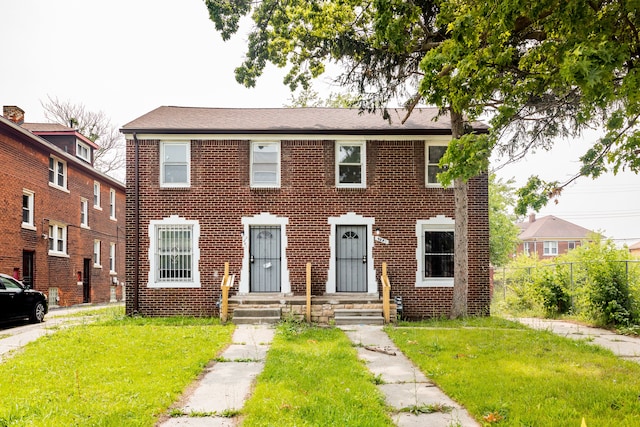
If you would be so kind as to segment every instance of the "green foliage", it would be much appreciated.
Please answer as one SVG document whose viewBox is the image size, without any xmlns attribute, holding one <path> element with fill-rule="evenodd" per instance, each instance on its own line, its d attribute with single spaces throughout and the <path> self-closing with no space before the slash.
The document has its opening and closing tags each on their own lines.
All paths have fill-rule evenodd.
<svg viewBox="0 0 640 427">
<path fill-rule="evenodd" d="M 483 425 L 508 426 L 579 426 L 584 416 L 588 426 L 632 426 L 637 424 L 637 416 L 640 411 L 638 392 L 640 388 L 640 367 L 637 363 L 621 360 L 609 351 L 581 340 L 574 340 L 558 336 L 548 331 L 535 331 L 515 323 L 506 329 L 488 321 L 485 326 L 472 327 L 440 321 L 427 327 L 407 327 L 387 328 L 387 332 L 398 348 L 412 360 L 437 386 L 463 406 Z"/>
<path fill-rule="evenodd" d="M 489 239 L 490 261 L 493 266 L 501 266 L 507 264 L 511 259 L 511 255 L 513 254 L 518 243 L 519 228 L 515 224 L 516 217 L 511 212 L 514 202 L 514 191 L 511 186 L 513 182 L 512 180 L 506 181 L 497 178 L 495 174 L 489 174 Z"/>
<path fill-rule="evenodd" d="M 542 268 L 538 274 L 534 283 L 534 289 L 537 295 L 539 301 L 548 316 L 555 317 L 558 315 L 567 313 L 570 308 L 570 297 L 564 280 L 562 280 L 562 275 L 557 273 L 557 269 L 547 268 Z"/>
</svg>

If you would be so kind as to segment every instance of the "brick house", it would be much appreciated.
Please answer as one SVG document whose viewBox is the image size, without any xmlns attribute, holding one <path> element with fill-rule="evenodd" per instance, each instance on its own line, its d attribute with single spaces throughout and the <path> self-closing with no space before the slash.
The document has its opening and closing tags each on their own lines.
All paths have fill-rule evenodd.
<svg viewBox="0 0 640 427">
<path fill-rule="evenodd" d="M 312 262 L 311 280 L 315 320 L 326 321 L 332 317 L 331 306 L 341 302 L 349 308 L 379 304 L 381 263 L 387 262 L 393 296 L 402 297 L 404 316 L 415 318 L 448 315 L 452 298 L 454 209 L 453 189 L 444 189 L 436 182 L 437 164 L 452 136 L 447 116 L 435 121 L 437 109 L 418 109 L 401 125 L 402 111 L 391 111 L 391 122 L 372 114 L 361 114 L 358 110 L 317 108 L 283 109 L 235 109 L 160 107 L 130 122 L 121 129 L 127 140 L 127 284 L 127 312 L 149 315 L 216 315 L 223 264 L 228 261 L 237 278 L 231 291 L 233 306 L 261 299 L 277 300 L 284 311 L 292 309 L 306 293 L 306 262 Z M 487 175 L 469 180 L 469 314 L 489 314 L 488 210 Z M 478 132 L 487 130 L 482 124 L 473 124 Z"/>
<path fill-rule="evenodd" d="M 125 254 L 125 185 L 93 168 L 93 152 L 97 147 L 94 143 L 73 129 L 60 125 L 45 123 L 24 123 L 24 111 L 14 106 L 5 106 L 0 121 L 0 160 L 7 166 L 0 171 L 0 185 L 3 203 L 3 214 L 0 218 L 0 226 L 3 232 L 0 238 L 0 271 L 17 277 L 33 287 L 48 294 L 50 306 L 65 306 L 89 302 L 107 302 L 122 298 L 123 294 L 120 283 L 124 282 Z"/>
<path fill-rule="evenodd" d="M 540 218 L 536 218 L 535 214 L 530 214 L 527 222 L 516 223 L 520 230 L 519 238 L 520 242 L 516 249 L 516 254 L 525 254 L 534 256 L 540 259 L 546 259 L 555 257 L 564 254 L 587 241 L 594 232 L 578 225 L 551 215 Z"/>
</svg>

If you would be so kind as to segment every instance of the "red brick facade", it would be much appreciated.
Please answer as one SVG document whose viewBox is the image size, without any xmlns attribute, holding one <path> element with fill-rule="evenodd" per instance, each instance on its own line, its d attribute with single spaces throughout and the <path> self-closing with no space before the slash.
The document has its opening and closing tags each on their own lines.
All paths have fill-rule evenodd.
<svg viewBox="0 0 640 427">
<path fill-rule="evenodd" d="M 13 123 L 2 118 L 0 122 L 0 160 L 4 166 L 0 172 L 0 192 L 2 196 L 2 214 L 0 218 L 0 272 L 11 274 L 17 268 L 19 277 L 29 282 L 29 263 L 32 267 L 33 287 L 49 295 L 50 305 L 66 306 L 86 302 L 109 302 L 112 297 L 112 289 L 116 290 L 118 299 L 122 299 L 122 286 L 113 285 L 114 278 L 120 285 L 125 279 L 125 190 L 124 185 L 94 170 L 91 166 L 60 150 L 48 142 Z M 66 164 L 66 190 L 49 184 L 49 160 L 52 155 Z M 52 254 L 49 250 L 49 228 L 50 224 L 57 224 L 66 229 L 66 253 Z M 32 225 L 23 225 L 23 196 L 26 192 L 32 195 Z M 97 239 L 101 242 L 101 267 L 95 267 L 93 261 L 94 243 Z M 81 198 L 87 199 L 88 227 L 81 227 Z M 94 182 L 100 183 L 101 209 L 93 208 Z M 115 244 L 115 275 L 109 269 L 110 243 Z M 110 218 L 110 189 L 116 191 L 115 219 Z M 89 264 L 90 278 L 83 274 L 85 259 Z M 59 300 L 52 301 L 56 291 Z"/>
<path fill-rule="evenodd" d="M 220 296 L 220 283 L 224 263 L 229 261 L 231 271 L 238 275 L 231 294 L 238 293 L 244 257 L 242 219 L 265 213 L 286 219 L 286 253 L 291 293 L 303 296 L 305 292 L 305 263 L 312 262 L 312 295 L 322 295 L 326 292 L 331 259 L 330 245 L 331 226 L 328 219 L 351 213 L 374 221 L 373 230 L 379 229 L 379 236 L 390 243 L 374 242 L 372 262 L 378 284 L 382 263 L 387 262 L 393 295 L 403 296 L 405 316 L 416 318 L 441 316 L 449 313 L 452 296 L 452 287 L 417 287 L 416 282 L 418 239 L 416 229 L 417 221 L 442 216 L 454 219 L 453 189 L 425 187 L 425 138 L 402 138 L 361 136 L 366 143 L 366 188 L 336 189 L 335 166 L 336 137 L 296 137 L 279 138 L 281 167 L 279 188 L 252 188 L 250 184 L 250 138 L 205 138 L 186 135 L 184 141 L 190 141 L 190 184 L 188 188 L 160 188 L 160 138 L 137 137 L 139 161 L 139 210 L 138 295 L 127 294 L 127 313 L 139 312 L 146 315 L 217 315 L 216 303 Z M 152 288 L 147 285 L 149 270 L 149 225 L 151 220 L 161 220 L 174 215 L 198 222 L 200 227 L 200 288 Z M 469 315 L 489 314 L 488 205 L 487 175 L 482 175 L 469 181 Z M 136 143 L 130 131 L 127 135 L 127 157 L 130 161 L 127 173 L 127 292 L 132 291 L 136 273 L 135 256 L 136 244 L 135 173 Z M 374 234 L 366 237 L 373 240 Z"/>
</svg>

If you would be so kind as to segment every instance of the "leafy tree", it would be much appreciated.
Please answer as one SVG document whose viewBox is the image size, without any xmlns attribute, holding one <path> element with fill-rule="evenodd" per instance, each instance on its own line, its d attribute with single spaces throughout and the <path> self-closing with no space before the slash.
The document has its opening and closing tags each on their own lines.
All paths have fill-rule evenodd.
<svg viewBox="0 0 640 427">
<path fill-rule="evenodd" d="M 489 222 L 490 238 L 489 243 L 491 264 L 498 267 L 503 266 L 509 263 L 518 243 L 519 228 L 514 224 L 516 219 L 515 215 L 510 212 L 514 204 L 514 190 L 511 186 L 514 180 L 504 181 L 496 177 L 495 173 L 489 174 Z"/>
<path fill-rule="evenodd" d="M 124 139 L 116 127 L 114 127 L 102 111 L 96 112 L 89 111 L 83 104 L 74 104 L 69 101 L 61 101 L 57 97 L 53 98 L 49 96 L 47 102 L 42 102 L 46 119 L 75 129 L 82 134 L 97 144 L 99 148 L 94 153 L 94 167 L 105 174 L 121 176 L 126 164 L 126 158 L 124 146 Z"/>
<path fill-rule="evenodd" d="M 304 89 L 296 95 L 292 95 L 290 99 L 290 103 L 284 106 L 289 108 L 310 107 L 348 108 L 352 108 L 358 105 L 358 99 L 348 94 L 332 93 L 326 98 L 322 98 L 319 93 L 311 89 Z"/>
</svg>

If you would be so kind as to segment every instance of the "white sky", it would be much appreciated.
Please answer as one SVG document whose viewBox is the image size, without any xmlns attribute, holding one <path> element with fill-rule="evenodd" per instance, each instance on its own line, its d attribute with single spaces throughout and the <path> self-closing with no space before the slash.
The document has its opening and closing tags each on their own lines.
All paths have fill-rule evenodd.
<svg viewBox="0 0 640 427">
<path fill-rule="evenodd" d="M 258 81 L 256 88 L 248 89 L 236 83 L 233 71 L 242 61 L 245 35 L 237 35 L 229 42 L 223 42 L 210 20 L 203 0 L 0 0 L 0 39 L 3 44 L 0 69 L 0 104 L 16 105 L 25 110 L 28 122 L 45 121 L 41 104 L 49 96 L 83 105 L 91 111 L 102 111 L 119 127 L 161 105 L 217 107 L 281 107 L 291 98 L 288 88 L 282 84 L 282 71 L 272 68 Z M 583 179 L 566 190 L 557 205 L 551 204 L 537 215 L 555 215 L 628 244 L 640 240 L 640 176 L 625 173 L 617 176 L 607 175 L 595 181 Z M 547 179 L 564 180 L 578 169 L 577 159 L 584 150 L 582 142 L 556 144 L 552 152 L 530 156 L 525 161 L 500 170 L 498 175 L 505 178 L 515 177 L 518 184 L 524 183 L 529 175 L 538 174 Z"/>
</svg>

